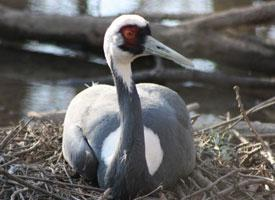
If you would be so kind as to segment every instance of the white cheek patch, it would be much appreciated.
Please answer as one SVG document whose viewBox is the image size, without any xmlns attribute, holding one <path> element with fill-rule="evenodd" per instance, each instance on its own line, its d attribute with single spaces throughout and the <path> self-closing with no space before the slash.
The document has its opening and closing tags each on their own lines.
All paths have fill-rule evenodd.
<svg viewBox="0 0 275 200">
<path fill-rule="evenodd" d="M 150 129 L 144 126 L 144 130 L 145 150 L 145 158 L 149 173 L 153 176 L 161 165 L 163 158 L 163 151 L 161 147 L 160 140 L 157 134 L 156 134 Z M 121 132 L 121 128 L 120 127 L 108 135 L 104 141 L 102 147 L 101 157 L 107 167 L 110 166 L 111 163 L 114 158 L 115 154 L 117 151 L 118 146 Z"/>
<path fill-rule="evenodd" d="M 145 156 L 148 169 L 150 175 L 154 175 L 155 173 L 158 169 L 162 162 L 163 158 L 163 151 L 161 147 L 160 140 L 157 134 L 156 134 L 150 129 L 144 126 L 145 150 Z"/>
</svg>

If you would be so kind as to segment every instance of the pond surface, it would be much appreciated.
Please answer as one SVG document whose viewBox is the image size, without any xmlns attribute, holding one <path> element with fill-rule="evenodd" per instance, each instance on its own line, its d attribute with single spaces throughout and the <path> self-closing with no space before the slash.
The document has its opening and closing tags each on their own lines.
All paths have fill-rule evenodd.
<svg viewBox="0 0 275 200">
<path fill-rule="evenodd" d="M 0 47 L 0 126 L 6 126 L 11 124 L 15 124 L 30 111 L 36 111 L 40 112 L 65 109 L 68 105 L 70 101 L 77 93 L 85 88 L 84 84 L 77 85 L 69 84 L 70 80 L 79 79 L 84 79 L 96 77 L 104 75 L 108 75 L 109 71 L 105 64 L 104 58 L 100 55 L 82 55 L 84 52 L 77 52 L 72 50 L 48 44 L 41 44 L 33 41 L 29 41 L 19 47 L 28 50 L 28 52 L 23 52 L 13 47 Z M 241 0 L 228 1 L 226 0 L 177 0 L 173 1 L 159 0 L 152 0 L 148 1 L 136 0 L 57 0 L 0 0 L 0 4 L 14 8 L 21 9 L 50 14 L 77 15 L 86 14 L 96 16 L 109 16 L 121 13 L 137 11 L 143 12 L 192 13 L 209 13 L 226 9 L 259 3 L 261 1 Z M 195 102 L 199 102 L 201 106 L 200 112 L 208 113 L 223 114 L 227 111 L 237 114 L 233 90 L 187 82 L 179 85 L 167 85 L 181 94 L 187 103 Z M 273 95 L 275 91 L 264 91 L 246 91 L 243 97 L 247 107 L 254 105 L 258 102 L 267 98 Z M 210 61 L 197 59 L 194 62 L 197 69 L 210 72 L 216 70 L 216 65 Z M 270 27 L 263 33 L 261 29 L 257 31 L 265 37 L 275 38 L 275 27 Z M 155 63 L 148 61 L 148 65 L 152 65 Z M 67 85 L 61 80 L 66 80 Z"/>
</svg>

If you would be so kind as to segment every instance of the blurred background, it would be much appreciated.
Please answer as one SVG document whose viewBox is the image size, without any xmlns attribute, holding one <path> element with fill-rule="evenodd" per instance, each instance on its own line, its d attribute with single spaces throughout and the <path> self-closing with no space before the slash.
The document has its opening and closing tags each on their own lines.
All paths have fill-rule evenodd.
<svg viewBox="0 0 275 200">
<path fill-rule="evenodd" d="M 95 77 L 106 76 L 110 74 L 101 51 L 94 51 L 85 47 L 77 48 L 32 40 L 8 40 L 0 37 L 0 126 L 14 125 L 30 111 L 43 112 L 66 109 L 71 99 L 80 91 L 86 88 L 85 81 L 90 79 L 89 86 Z M 176 0 L 172 1 L 158 0 L 85 0 L 0 0 L 0 5 L 21 11 L 46 14 L 51 15 L 56 14 L 69 16 L 88 15 L 96 17 L 105 17 L 134 12 L 145 13 L 190 14 L 207 14 L 239 7 L 254 6 L 267 2 L 258 0 Z M 185 81 L 175 83 L 164 82 L 162 83 L 179 92 L 187 103 L 198 102 L 200 106 L 199 113 L 210 113 L 214 115 L 223 115 L 229 111 L 233 116 L 239 112 L 236 105 L 234 92 L 231 87 L 223 87 L 218 84 L 214 84 L 190 81 Z M 194 57 L 193 61 L 197 70 L 210 73 L 218 71 L 232 75 L 264 77 L 271 78 L 275 77 L 275 65 L 274 71 L 270 70 L 266 73 L 261 71 L 255 71 L 247 67 L 241 70 L 233 66 L 218 64 L 212 58 Z M 275 88 L 254 88 L 241 89 L 243 99 L 246 109 L 270 97 L 275 95 Z M 252 37 L 256 37 L 275 44 L 275 25 L 266 24 L 247 28 L 240 28 L 236 31 Z M 135 62 L 135 68 L 142 69 L 148 69 L 153 67 L 160 61 L 150 57 Z M 275 112 L 270 109 L 255 116 L 258 121 L 275 121 Z M 168 20 L 162 19 L 160 23 L 168 27 L 178 26 L 180 20 Z M 165 67 L 177 67 L 170 62 L 162 61 Z"/>
</svg>

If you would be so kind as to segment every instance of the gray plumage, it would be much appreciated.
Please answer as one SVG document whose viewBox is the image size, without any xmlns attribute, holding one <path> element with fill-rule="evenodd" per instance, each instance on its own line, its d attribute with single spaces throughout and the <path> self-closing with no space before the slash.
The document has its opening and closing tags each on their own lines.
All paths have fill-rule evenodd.
<svg viewBox="0 0 275 200">
<path fill-rule="evenodd" d="M 112 59 L 110 56 L 111 62 L 108 62 L 113 73 L 116 86 L 102 85 L 94 85 L 78 94 L 71 102 L 67 111 L 64 123 L 63 142 L 63 154 L 68 163 L 82 175 L 90 179 L 97 181 L 100 187 L 105 188 L 109 187 L 112 188 L 112 194 L 114 199 L 128 199 L 144 193 L 149 192 L 157 187 L 161 184 L 167 187 L 173 187 L 180 177 L 184 177 L 191 173 L 195 165 L 195 150 L 192 135 L 192 129 L 188 113 L 184 102 L 177 93 L 166 87 L 154 84 L 132 84 L 131 89 L 126 85 L 123 78 L 116 74 L 116 70 L 118 66 L 112 63 Z M 149 166 L 145 157 L 144 126 L 149 128 L 159 139 L 163 155 L 161 162 L 154 174 L 149 172 Z M 110 164 L 106 164 L 106 160 L 102 156 L 103 144 L 107 137 L 115 131 L 121 132 L 119 138 L 118 147 L 115 151 Z M 110 149 L 114 148 L 110 145 Z"/>
</svg>

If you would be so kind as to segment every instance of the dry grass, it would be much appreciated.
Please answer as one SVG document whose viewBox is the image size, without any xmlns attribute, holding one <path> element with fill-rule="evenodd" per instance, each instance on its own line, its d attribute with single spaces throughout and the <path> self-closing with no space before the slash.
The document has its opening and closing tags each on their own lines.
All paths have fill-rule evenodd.
<svg viewBox="0 0 275 200">
<path fill-rule="evenodd" d="M 198 131 L 194 134 L 197 147 L 197 168 L 191 176 L 184 180 L 180 180 L 178 185 L 174 191 L 160 191 L 161 187 L 156 192 L 160 199 L 261 199 L 275 199 L 274 164 L 270 158 L 274 157 L 275 139 L 275 132 L 273 137 L 269 137 L 263 146 L 263 141 L 259 141 L 258 136 L 251 132 L 252 137 L 248 139 L 241 136 L 243 134 L 237 132 L 232 127 L 237 120 L 233 118 L 210 128 Z M 13 127 L 0 130 L 0 199 L 37 199 L 41 200 L 45 199 L 99 199 L 103 193 L 102 189 L 95 188 L 87 181 L 73 173 L 64 161 L 61 150 L 62 134 L 62 126 L 47 122 L 34 122 L 30 120 L 30 122 L 19 123 L 18 127 Z M 274 98 L 261 105 L 263 108 L 267 105 L 274 105 Z M 237 119 L 242 120 L 247 113 L 241 113 Z M 267 152 L 267 146 L 271 152 Z"/>
</svg>

